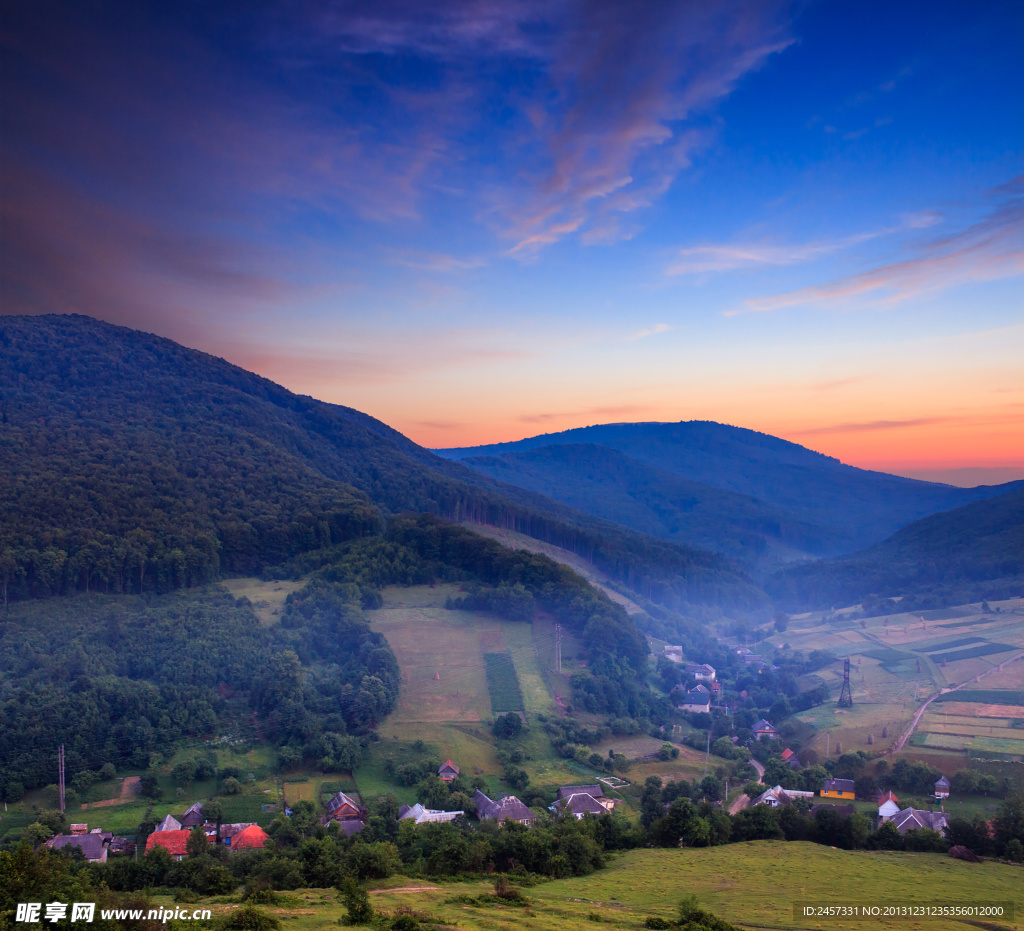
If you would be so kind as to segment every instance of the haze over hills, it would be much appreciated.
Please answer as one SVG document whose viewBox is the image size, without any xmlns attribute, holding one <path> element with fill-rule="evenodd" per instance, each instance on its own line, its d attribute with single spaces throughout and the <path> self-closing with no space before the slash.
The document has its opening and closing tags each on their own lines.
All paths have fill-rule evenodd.
<svg viewBox="0 0 1024 931">
<path fill-rule="evenodd" d="M 116 591 L 163 590 L 205 582 L 221 572 L 253 573 L 300 553 L 378 531 L 391 514 L 414 511 L 508 527 L 582 553 L 607 573 L 655 602 L 716 602 L 736 608 L 766 607 L 766 596 L 722 557 L 641 536 L 436 456 L 365 413 L 300 396 L 229 363 L 164 339 L 79 316 L 0 317 L 0 518 L 4 593 L 15 597 L 42 596 L 97 587 Z"/>
<path fill-rule="evenodd" d="M 710 422 L 642 423 L 592 426 L 490 446 L 436 450 L 440 455 L 463 462 L 486 475 L 522 486 L 638 530 L 744 558 L 749 563 L 767 565 L 797 558 L 833 556 L 851 552 L 879 541 L 919 518 L 1003 493 L 1013 485 L 960 488 L 859 469 L 799 445 L 747 429 Z"/>
<path fill-rule="evenodd" d="M 842 559 L 791 567 L 770 578 L 765 586 L 781 605 L 794 608 L 820 608 L 857 603 L 872 595 L 884 598 L 906 595 L 909 604 L 927 607 L 1024 595 L 1024 487 L 1017 487 L 999 496 L 926 517 L 907 526 L 888 539 Z"/>
</svg>

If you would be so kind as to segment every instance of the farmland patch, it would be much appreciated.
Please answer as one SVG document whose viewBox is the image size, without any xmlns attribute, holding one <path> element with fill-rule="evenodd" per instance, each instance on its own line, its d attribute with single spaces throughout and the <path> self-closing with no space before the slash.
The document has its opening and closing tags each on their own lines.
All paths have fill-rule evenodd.
<svg viewBox="0 0 1024 931">
<path fill-rule="evenodd" d="M 484 658 L 486 665 L 486 677 L 493 712 L 497 714 L 513 711 L 525 712 L 523 697 L 515 667 L 511 655 L 507 652 L 485 653 Z"/>
</svg>

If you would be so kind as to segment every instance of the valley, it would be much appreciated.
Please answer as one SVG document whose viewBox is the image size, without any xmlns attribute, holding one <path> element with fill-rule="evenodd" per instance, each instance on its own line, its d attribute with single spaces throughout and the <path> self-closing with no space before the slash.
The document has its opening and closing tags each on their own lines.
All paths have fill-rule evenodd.
<svg viewBox="0 0 1024 931">
<path fill-rule="evenodd" d="M 1017 800 L 1024 791 L 1024 620 L 1018 487 L 958 490 L 852 469 L 797 445 L 718 424 L 642 424 L 593 429 L 581 446 L 551 443 L 443 459 L 360 412 L 307 399 L 178 345 L 83 319 L 3 320 L 0 331 L 35 379 L 31 386 L 0 368 L 3 397 L 0 558 L 5 601 L 0 627 L 0 868 L 23 856 L 82 871 L 83 881 L 167 902 L 179 896 L 211 904 L 219 928 L 246 902 L 296 926 L 321 927 L 342 917 L 337 890 L 353 879 L 392 919 L 405 907 L 422 923 L 491 928 L 534 922 L 567 929 L 598 921 L 626 928 L 669 919 L 686 892 L 736 927 L 792 927 L 792 903 L 840 870 L 829 895 L 851 895 L 887 877 L 906 896 L 975 869 L 983 892 L 1011 899 L 1024 833 Z M 137 846 L 139 857 L 73 865 L 47 845 L 83 825 Z M 212 813 L 203 830 L 215 841 L 174 861 L 162 857 L 159 823 L 201 806 Z M 945 831 L 892 832 L 878 819 L 877 796 L 886 789 L 919 812 L 949 816 Z M 849 810 L 810 811 L 826 779 L 850 780 Z M 267 834 L 261 847 L 239 854 L 220 834 L 249 824 Z M 495 874 L 522 885 L 528 906 L 492 896 Z M 495 804 L 511 806 L 527 824 L 499 827 L 488 816 Z M 562 811 L 560 793 L 591 800 L 582 820 Z M 754 802 L 775 786 L 799 794 L 775 808 Z M 60 746 L 68 772 L 63 811 L 55 760 Z M 954 790 L 940 805 L 932 794 L 939 775 L 951 779 Z M 945 854 L 960 845 L 987 861 L 968 865 Z M 846 660 L 852 703 L 839 707 Z M 80 391 L 86 369 L 95 390 Z"/>
</svg>

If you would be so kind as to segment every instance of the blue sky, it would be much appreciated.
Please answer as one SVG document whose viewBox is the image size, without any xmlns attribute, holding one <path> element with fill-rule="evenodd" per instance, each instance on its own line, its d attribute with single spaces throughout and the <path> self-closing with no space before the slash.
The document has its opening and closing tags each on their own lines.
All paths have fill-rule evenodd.
<svg viewBox="0 0 1024 931">
<path fill-rule="evenodd" d="M 965 467 L 1024 471 L 1024 196 L 1022 48 L 1024 9 L 1015 3 L 681 3 L 479 2 L 424 4 L 393 0 L 381 3 L 23 5 L 4 12 L 1 257 L 4 313 L 82 312 L 174 338 L 260 372 L 298 391 L 368 411 L 428 446 L 467 445 L 610 420 L 715 419 L 782 435 L 860 465 L 919 473 Z"/>
</svg>

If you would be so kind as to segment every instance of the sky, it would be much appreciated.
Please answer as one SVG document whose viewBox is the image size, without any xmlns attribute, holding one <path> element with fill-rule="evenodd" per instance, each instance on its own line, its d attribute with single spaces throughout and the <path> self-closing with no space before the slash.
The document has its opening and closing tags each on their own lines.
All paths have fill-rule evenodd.
<svg viewBox="0 0 1024 931">
<path fill-rule="evenodd" d="M 40 3 L 3 5 L 0 35 L 0 313 L 83 313 L 171 338 L 258 372 L 295 391 L 365 411 L 431 448 L 493 443 L 597 422 L 715 420 L 779 435 L 859 466 L 969 484 L 1024 476 L 1024 5 L 1008 3 L 737 0 L 644 3 L 510 0 L 241 3 Z"/>
</svg>

